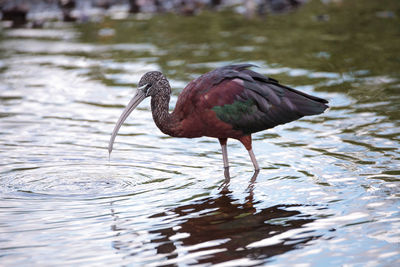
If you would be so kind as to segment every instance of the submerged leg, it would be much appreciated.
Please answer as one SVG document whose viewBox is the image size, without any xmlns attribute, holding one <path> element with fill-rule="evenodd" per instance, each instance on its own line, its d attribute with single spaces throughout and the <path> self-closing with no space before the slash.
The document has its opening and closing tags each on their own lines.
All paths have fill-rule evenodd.
<svg viewBox="0 0 400 267">
<path fill-rule="evenodd" d="M 250 157 L 252 161 L 255 170 L 257 173 L 260 169 L 254 154 L 252 150 L 252 142 L 251 135 L 247 135 L 249 136 L 244 136 L 239 139 L 239 140 L 245 147 L 248 151 Z"/>
<path fill-rule="evenodd" d="M 219 141 L 221 145 L 223 157 L 224 171 L 225 180 L 224 184 L 229 184 L 230 180 L 229 165 L 227 151 L 227 138 L 219 138 Z"/>
</svg>

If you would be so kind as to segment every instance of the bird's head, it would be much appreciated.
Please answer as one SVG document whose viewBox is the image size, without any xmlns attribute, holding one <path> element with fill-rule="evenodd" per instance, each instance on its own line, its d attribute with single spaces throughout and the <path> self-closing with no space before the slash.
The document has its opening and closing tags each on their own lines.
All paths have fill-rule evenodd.
<svg viewBox="0 0 400 267">
<path fill-rule="evenodd" d="M 158 71 L 150 71 L 143 75 L 139 82 L 137 91 L 135 95 L 128 104 L 125 108 L 117 122 L 115 126 L 109 142 L 108 150 L 110 154 L 113 148 L 113 144 L 119 129 L 126 119 L 131 113 L 145 98 L 150 96 L 153 97 L 161 93 L 165 93 L 170 94 L 171 90 L 168 81 L 162 73 Z"/>
<path fill-rule="evenodd" d="M 150 71 L 143 75 L 139 82 L 138 86 L 138 90 L 142 90 L 146 97 L 150 96 L 154 96 L 166 90 L 168 91 L 166 93 L 170 94 L 170 87 L 168 81 L 162 73 L 158 71 Z"/>
</svg>

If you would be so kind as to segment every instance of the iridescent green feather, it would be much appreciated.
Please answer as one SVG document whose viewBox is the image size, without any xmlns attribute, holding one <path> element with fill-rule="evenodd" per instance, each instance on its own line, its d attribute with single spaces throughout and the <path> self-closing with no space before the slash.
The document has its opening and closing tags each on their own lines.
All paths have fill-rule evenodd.
<svg viewBox="0 0 400 267">
<path fill-rule="evenodd" d="M 241 121 L 244 116 L 247 116 L 252 114 L 257 111 L 257 108 L 253 100 L 249 99 L 249 100 L 243 102 L 241 101 L 235 101 L 231 104 L 227 104 L 222 106 L 216 106 L 211 109 L 216 113 L 216 114 L 219 119 L 234 126 L 235 126 L 237 122 Z"/>
</svg>

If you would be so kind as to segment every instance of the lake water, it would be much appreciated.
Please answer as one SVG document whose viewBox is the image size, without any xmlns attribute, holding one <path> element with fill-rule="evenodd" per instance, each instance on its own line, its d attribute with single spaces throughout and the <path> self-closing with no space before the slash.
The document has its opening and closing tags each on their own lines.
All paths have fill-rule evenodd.
<svg viewBox="0 0 400 267">
<path fill-rule="evenodd" d="M 292 13 L 250 20 L 229 12 L 215 13 L 205 12 L 192 18 L 175 15 L 145 16 L 72 24 L 53 22 L 39 29 L 2 29 L 0 44 L 0 265 L 5 266 L 101 266 L 185 266 L 189 265 L 242 266 L 266 265 L 275 266 L 392 266 L 400 265 L 400 150 L 400 37 L 398 1 L 338 1 L 327 5 L 315 0 Z M 255 134 L 253 145 L 261 170 L 257 178 L 252 180 L 253 167 L 246 151 L 238 141 L 228 141 L 231 181 L 225 185 L 220 144 L 213 138 L 182 139 L 165 136 L 154 126 L 148 100 L 143 102 L 122 127 L 109 161 L 107 147 L 109 138 L 116 121 L 133 94 L 141 75 L 150 70 L 160 70 L 168 77 L 173 88 L 172 109 L 179 93 L 190 80 L 216 67 L 238 62 L 250 62 L 260 66 L 256 70 L 283 83 L 330 100 L 331 108 L 321 115 L 310 117 Z"/>
</svg>

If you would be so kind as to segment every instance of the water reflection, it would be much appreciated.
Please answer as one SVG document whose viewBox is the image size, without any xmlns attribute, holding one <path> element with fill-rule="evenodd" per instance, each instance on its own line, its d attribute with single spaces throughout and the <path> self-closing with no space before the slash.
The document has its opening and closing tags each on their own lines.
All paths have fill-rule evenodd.
<svg viewBox="0 0 400 267">
<path fill-rule="evenodd" d="M 147 216 L 148 221 L 156 220 L 157 222 L 147 234 L 152 238 L 141 245 L 145 247 L 151 243 L 158 256 L 158 266 L 170 265 L 175 267 L 180 261 L 189 260 L 181 256 L 190 254 L 195 263 L 203 264 L 208 263 L 214 264 L 238 260 L 242 262 L 245 258 L 251 265 L 263 262 L 268 258 L 293 250 L 300 248 L 310 241 L 318 238 L 322 235 L 310 230 L 299 231 L 298 235 L 281 238 L 275 238 L 291 230 L 301 229 L 304 225 L 316 221 L 312 215 L 301 212 L 300 208 L 308 205 L 290 204 L 280 204 L 260 209 L 255 206 L 261 202 L 255 201 L 253 193 L 255 174 L 248 187 L 247 194 L 243 203 L 234 197 L 227 182 L 219 194 L 198 199 L 189 203 L 166 209 L 167 210 Z M 139 235 L 137 228 L 125 229 L 126 221 L 120 219 L 117 210 L 112 209 L 114 223 L 111 228 L 118 233 L 113 243 L 113 247 L 128 257 L 134 257 L 143 252 L 137 246 L 136 241 Z M 131 233 L 128 237 L 120 237 L 121 228 Z M 257 244 L 261 241 L 262 245 Z"/>
</svg>

